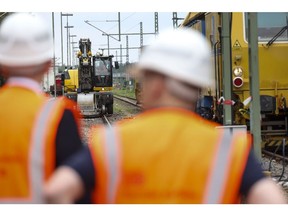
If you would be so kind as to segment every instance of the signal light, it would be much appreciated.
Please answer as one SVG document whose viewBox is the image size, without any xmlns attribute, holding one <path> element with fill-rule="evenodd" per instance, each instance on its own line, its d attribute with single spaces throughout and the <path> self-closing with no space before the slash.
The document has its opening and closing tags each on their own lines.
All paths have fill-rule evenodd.
<svg viewBox="0 0 288 216">
<path fill-rule="evenodd" d="M 244 83 L 242 78 L 240 77 L 235 77 L 233 80 L 233 85 L 237 88 L 238 88 L 242 87 Z"/>
<path fill-rule="evenodd" d="M 243 71 L 241 67 L 237 67 L 233 69 L 233 72 L 234 76 L 238 77 L 242 77 L 243 73 Z"/>
</svg>

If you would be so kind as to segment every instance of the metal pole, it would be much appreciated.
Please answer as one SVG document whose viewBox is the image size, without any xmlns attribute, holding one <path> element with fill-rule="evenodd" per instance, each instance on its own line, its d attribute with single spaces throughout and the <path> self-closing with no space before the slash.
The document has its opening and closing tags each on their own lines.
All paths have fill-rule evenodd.
<svg viewBox="0 0 288 216">
<path fill-rule="evenodd" d="M 68 15 L 67 18 L 67 68 L 68 70 L 69 62 L 69 34 L 68 31 L 69 33 L 68 25 L 69 27 L 68 22 Z"/>
<path fill-rule="evenodd" d="M 107 39 L 108 53 L 108 57 L 110 54 L 110 46 L 109 35 L 107 35 Z"/>
<path fill-rule="evenodd" d="M 144 23 L 140 22 L 140 47 L 144 46 L 143 45 L 143 24 Z"/>
<path fill-rule="evenodd" d="M 70 45 L 71 49 L 70 47 L 71 51 L 71 56 L 72 68 L 74 65 L 74 57 L 73 44 L 74 44 L 73 37 L 72 38 L 72 43 Z"/>
<path fill-rule="evenodd" d="M 69 46 L 69 66 L 71 66 L 71 44 L 70 31 L 70 27 L 68 31 L 69 33 L 69 38 L 68 36 L 69 42 L 68 41 Z M 69 68 L 68 67 L 68 69 L 69 69 Z"/>
<path fill-rule="evenodd" d="M 62 67 L 64 65 L 63 52 L 63 27 L 62 16 L 62 12 L 60 13 L 61 21 L 61 55 Z"/>
<path fill-rule="evenodd" d="M 258 57 L 258 36 L 257 13 L 248 13 L 248 39 L 249 65 L 250 91 L 252 98 L 250 105 L 250 111 L 251 109 L 250 118 L 250 129 L 253 136 L 253 143 L 254 151 L 259 160 L 261 157 L 261 132 L 260 111 L 260 107 L 259 84 L 259 80 Z"/>
<path fill-rule="evenodd" d="M 126 63 L 130 62 L 129 61 L 129 45 L 128 34 L 126 37 Z"/>
<path fill-rule="evenodd" d="M 122 44 L 120 44 L 120 63 L 122 66 L 123 61 L 122 63 Z"/>
<path fill-rule="evenodd" d="M 68 66 L 69 62 L 68 58 L 69 60 L 69 54 L 68 51 L 69 53 L 68 49 L 69 51 L 68 45 L 69 47 L 69 38 L 68 40 L 69 35 L 68 30 L 69 32 L 68 27 L 69 29 L 68 22 L 68 16 L 73 16 L 73 14 L 66 13 L 66 14 L 61 13 L 61 22 L 62 20 L 62 16 L 67 16 L 67 26 L 64 27 L 67 28 L 66 35 L 67 33 L 67 68 Z M 63 35 L 62 33 L 62 37 L 63 39 Z M 62 31 L 62 26 L 61 29 Z"/>
<path fill-rule="evenodd" d="M 52 12 L 52 28 L 53 44 L 53 65 L 54 81 L 54 97 L 56 97 L 56 75 L 55 60 L 55 38 L 54 23 L 54 12 Z"/>
<path fill-rule="evenodd" d="M 119 37 L 119 41 L 121 41 L 121 22 L 120 19 L 121 21 L 120 16 L 120 12 L 118 12 L 118 23 Z"/>
<path fill-rule="evenodd" d="M 232 95 L 232 81 L 231 60 L 231 42 L 230 27 L 231 13 L 226 12 L 221 14 L 222 22 L 222 26 L 221 41 L 223 57 L 222 56 L 223 74 L 223 95 L 225 99 L 225 101 L 231 101 Z M 230 103 L 225 104 L 224 102 L 223 107 L 224 111 L 224 115 L 223 124 L 226 125 L 232 125 L 232 104 Z"/>
<path fill-rule="evenodd" d="M 172 14 L 173 16 L 172 20 L 173 18 L 173 27 L 176 28 L 178 27 L 178 21 L 177 12 L 173 12 Z"/>
<path fill-rule="evenodd" d="M 154 17 L 155 27 L 154 25 L 155 29 L 155 35 L 159 33 L 158 19 L 158 12 L 156 12 L 154 13 Z"/>
<path fill-rule="evenodd" d="M 71 45 L 72 45 L 71 49 L 72 55 L 72 66 L 75 66 L 76 64 L 76 60 L 75 56 L 76 58 L 76 52 L 78 51 L 74 50 L 78 48 L 73 46 L 75 45 L 73 44 L 77 44 L 78 43 L 73 41 L 75 40 L 73 38 L 75 37 L 72 37 L 72 41 Z"/>
</svg>

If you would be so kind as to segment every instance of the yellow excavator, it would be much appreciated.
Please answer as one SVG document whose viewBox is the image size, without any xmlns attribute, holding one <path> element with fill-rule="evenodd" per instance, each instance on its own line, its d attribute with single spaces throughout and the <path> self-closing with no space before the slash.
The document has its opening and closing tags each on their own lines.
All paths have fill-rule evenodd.
<svg viewBox="0 0 288 216">
<path fill-rule="evenodd" d="M 79 60 L 79 65 L 78 69 L 72 69 L 68 70 L 65 76 L 64 83 L 64 92 L 67 97 L 76 101 L 79 108 L 81 112 L 83 117 L 98 117 L 105 114 L 113 114 L 113 95 L 112 91 L 113 79 L 112 69 L 113 67 L 112 63 L 113 55 L 105 56 L 98 54 L 92 56 L 91 49 L 91 43 L 89 39 L 80 39 L 79 44 L 79 51 L 77 55 Z M 115 62 L 115 69 L 119 68 L 118 63 L 119 62 Z"/>
</svg>

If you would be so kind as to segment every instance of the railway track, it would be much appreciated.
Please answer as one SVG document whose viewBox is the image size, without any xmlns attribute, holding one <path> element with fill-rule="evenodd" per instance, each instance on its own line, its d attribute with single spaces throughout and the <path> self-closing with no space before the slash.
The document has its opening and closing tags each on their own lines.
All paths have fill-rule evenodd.
<svg viewBox="0 0 288 216">
<path fill-rule="evenodd" d="M 273 158 L 275 158 L 283 160 L 286 162 L 288 161 L 287 152 L 287 145 L 285 137 L 283 140 L 277 140 L 281 142 L 279 143 L 278 144 L 278 145 L 272 148 L 271 146 L 265 145 L 264 149 L 262 149 L 262 153 Z"/>
<path fill-rule="evenodd" d="M 102 118 L 103 123 L 109 127 L 112 127 L 112 125 L 110 121 L 109 120 L 106 115 L 104 115 L 100 118 Z"/>
<path fill-rule="evenodd" d="M 142 106 L 138 104 L 137 103 L 136 99 L 129 97 L 127 97 L 116 95 L 114 93 L 113 97 L 117 99 L 132 105 L 140 109 L 142 109 Z"/>
<path fill-rule="evenodd" d="M 283 160 L 286 162 L 288 162 L 288 157 L 286 156 L 281 155 L 276 153 L 271 152 L 263 149 L 262 152 L 264 154 L 273 158 L 275 158 Z"/>
<path fill-rule="evenodd" d="M 268 167 L 267 164 L 265 170 L 269 172 L 272 178 L 280 184 L 286 192 L 286 196 L 288 197 L 288 168 L 287 166 L 288 158 L 285 154 L 281 155 L 277 153 L 276 154 L 277 150 L 273 152 L 268 150 L 262 149 L 262 153 L 264 154 L 266 158 L 264 160 L 266 159 L 266 165 L 268 161 Z"/>
</svg>

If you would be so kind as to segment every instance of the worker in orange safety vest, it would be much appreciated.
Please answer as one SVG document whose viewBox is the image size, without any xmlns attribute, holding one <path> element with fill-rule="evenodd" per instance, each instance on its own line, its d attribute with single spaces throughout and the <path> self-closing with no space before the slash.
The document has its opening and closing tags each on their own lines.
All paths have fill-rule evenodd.
<svg viewBox="0 0 288 216">
<path fill-rule="evenodd" d="M 45 181 L 50 177 L 54 170 L 70 156 L 82 147 L 79 129 L 79 113 L 76 109 L 76 104 L 70 100 L 63 98 L 53 99 L 43 93 L 40 84 L 44 74 L 48 72 L 51 66 L 53 50 L 53 42 L 50 30 L 46 24 L 40 17 L 26 13 L 14 13 L 6 18 L 1 25 L 0 30 L 0 62 L 1 72 L 7 79 L 6 84 L 0 88 L 0 203 L 46 203 L 43 194 L 43 186 Z"/>
<path fill-rule="evenodd" d="M 245 133 L 236 133 L 232 136 L 228 130 L 215 130 L 216 124 L 206 121 L 194 113 L 196 103 L 201 89 L 213 85 L 214 79 L 210 59 L 211 51 L 208 43 L 200 33 L 190 29 L 178 29 L 162 32 L 153 43 L 145 48 L 138 64 L 144 91 L 142 100 L 145 111 L 131 120 L 120 121 L 112 127 L 98 127 L 91 130 L 91 138 L 89 146 L 77 154 L 63 166 L 58 169 L 46 185 L 45 192 L 48 201 L 54 203 L 61 203 L 72 202 L 83 194 L 86 187 L 93 187 L 93 198 L 95 203 L 227 203 L 238 203 L 240 195 L 245 195 L 248 203 L 286 203 L 279 187 L 271 180 L 263 176 L 260 165 L 250 150 L 250 137 Z"/>
</svg>

